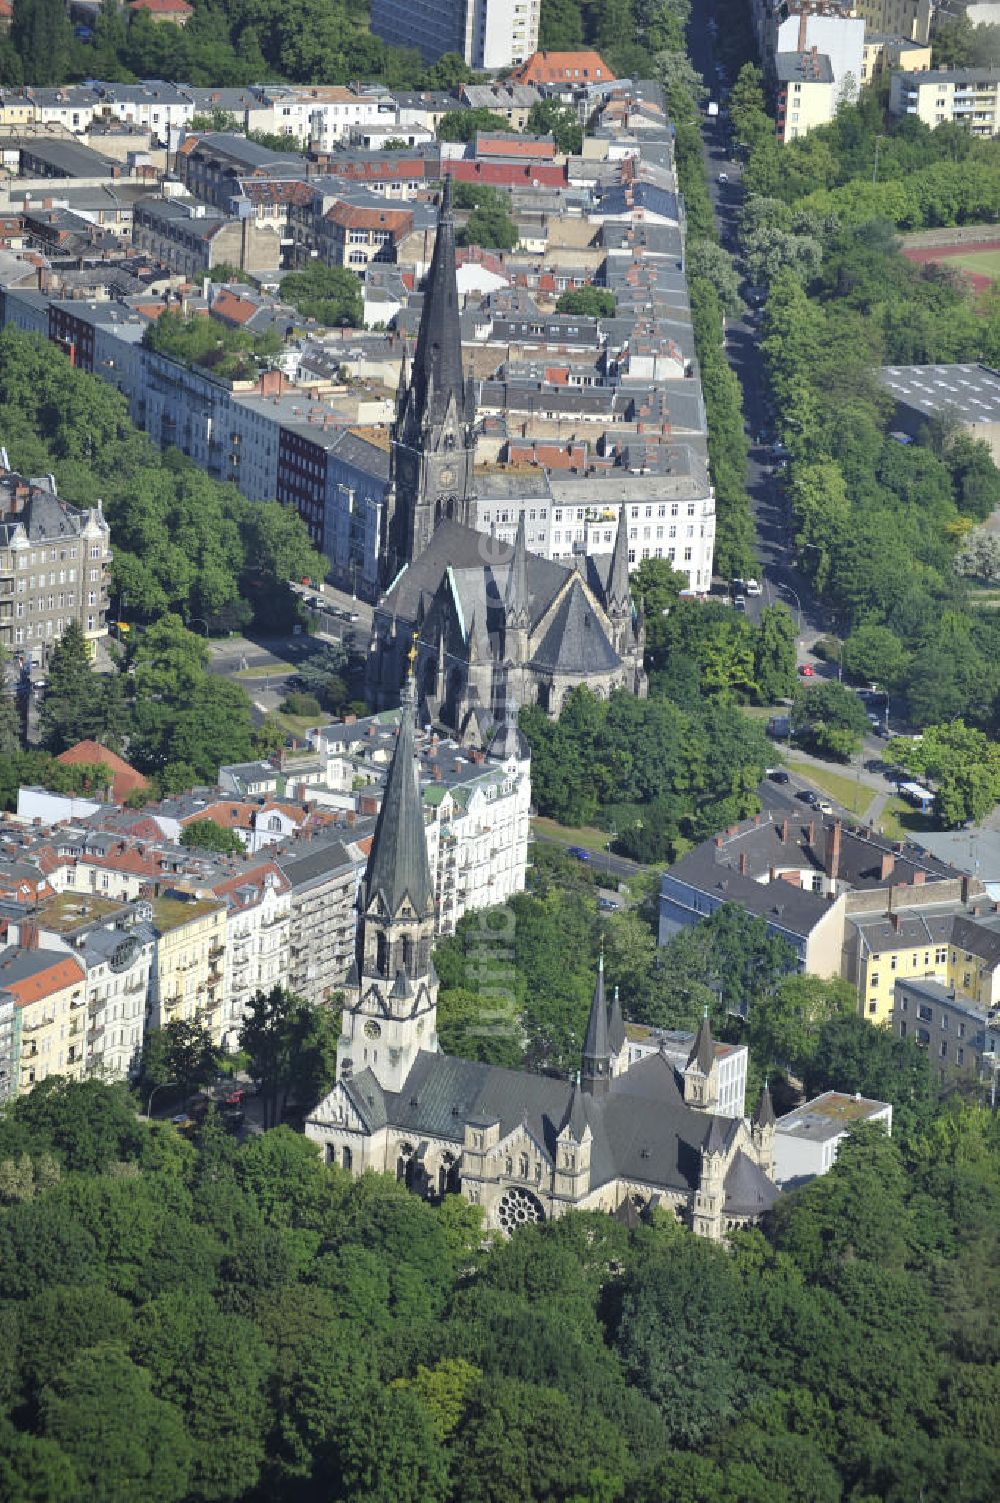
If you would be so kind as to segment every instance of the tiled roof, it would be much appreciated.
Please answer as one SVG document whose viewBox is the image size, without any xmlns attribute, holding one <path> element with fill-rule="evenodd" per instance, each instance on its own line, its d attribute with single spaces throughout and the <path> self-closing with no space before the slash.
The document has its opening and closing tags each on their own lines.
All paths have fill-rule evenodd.
<svg viewBox="0 0 1000 1503">
<path fill-rule="evenodd" d="M 10 993 L 21 1006 L 35 1002 L 82 981 L 85 973 L 78 961 L 62 952 L 12 946 L 0 953 L 0 989 Z"/>
<path fill-rule="evenodd" d="M 149 787 L 145 777 L 120 757 L 97 741 L 85 740 L 61 753 L 56 760 L 64 765 L 100 764 L 108 768 L 112 775 L 112 799 L 119 804 L 123 803 L 133 791 Z"/>
<path fill-rule="evenodd" d="M 513 70 L 509 77 L 511 82 L 536 84 L 572 82 L 580 84 L 615 81 L 615 76 L 598 52 L 591 50 L 565 52 L 543 51 L 536 52 L 523 63 Z"/>
</svg>

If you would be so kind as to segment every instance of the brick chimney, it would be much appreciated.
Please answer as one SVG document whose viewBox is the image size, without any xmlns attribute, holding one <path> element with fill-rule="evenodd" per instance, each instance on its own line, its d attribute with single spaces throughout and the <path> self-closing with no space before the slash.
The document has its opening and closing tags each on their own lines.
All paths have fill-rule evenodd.
<svg viewBox="0 0 1000 1503">
<path fill-rule="evenodd" d="M 825 871 L 831 881 L 836 882 L 839 874 L 839 866 L 841 855 L 842 825 L 840 820 L 836 818 L 826 830 Z"/>
<path fill-rule="evenodd" d="M 891 918 L 893 931 L 898 933 L 900 926 L 900 915 L 897 913 L 892 913 Z"/>
<path fill-rule="evenodd" d="M 815 846 L 816 838 L 816 823 L 814 819 L 811 819 L 808 824 L 807 831 L 807 840 L 810 847 Z"/>
<path fill-rule="evenodd" d="M 748 869 L 748 854 L 744 851 L 739 854 L 739 871 L 741 875 L 747 875 Z"/>
<path fill-rule="evenodd" d="M 799 53 L 803 53 L 806 51 L 807 35 L 807 27 L 808 17 L 804 10 L 799 13 L 798 48 Z"/>
<path fill-rule="evenodd" d="M 914 886 L 923 886 L 926 880 L 926 872 L 922 870 L 915 870 L 912 881 Z M 968 879 L 963 879 L 963 884 L 967 883 Z"/>
<path fill-rule="evenodd" d="M 787 816 L 781 822 L 779 829 L 779 839 L 781 844 L 784 845 L 788 843 L 790 822 Z"/>
<path fill-rule="evenodd" d="M 964 904 L 968 902 L 971 888 L 971 881 L 969 875 L 966 874 L 961 877 L 961 900 Z"/>
<path fill-rule="evenodd" d="M 884 852 L 881 859 L 880 876 L 880 881 L 886 881 L 890 878 L 894 871 L 895 857 L 893 852 Z"/>
</svg>

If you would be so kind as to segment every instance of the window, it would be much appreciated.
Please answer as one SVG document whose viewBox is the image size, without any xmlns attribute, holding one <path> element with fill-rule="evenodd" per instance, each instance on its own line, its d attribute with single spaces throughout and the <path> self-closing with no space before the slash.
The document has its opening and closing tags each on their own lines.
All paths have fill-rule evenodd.
<svg viewBox="0 0 1000 1503">
<path fill-rule="evenodd" d="M 920 1020 L 928 1022 L 933 1021 L 933 1011 L 931 1007 L 925 1004 L 918 1004 L 917 1013 Z"/>
<path fill-rule="evenodd" d="M 874 973 L 871 977 L 870 983 L 873 988 L 877 988 L 879 984 L 879 973 Z"/>
<path fill-rule="evenodd" d="M 935 952 L 935 962 L 938 964 L 944 964 L 947 960 L 947 948 L 938 948 Z"/>
<path fill-rule="evenodd" d="M 870 997 L 868 1007 L 869 1014 L 875 1014 L 877 1011 L 877 1000 Z"/>
<path fill-rule="evenodd" d="M 940 1057 L 944 1059 L 948 1057 L 948 1045 L 947 1041 L 942 1041 L 940 1045 Z"/>
</svg>

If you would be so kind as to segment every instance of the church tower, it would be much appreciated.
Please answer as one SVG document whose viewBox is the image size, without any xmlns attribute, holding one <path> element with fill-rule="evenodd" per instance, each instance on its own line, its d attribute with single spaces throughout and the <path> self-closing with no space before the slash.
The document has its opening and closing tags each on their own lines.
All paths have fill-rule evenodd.
<svg viewBox="0 0 1000 1503">
<path fill-rule="evenodd" d="M 389 772 L 359 899 L 360 913 L 355 964 L 348 978 L 338 1053 L 338 1079 L 370 1067 L 384 1090 L 399 1091 L 421 1050 L 437 1052 L 436 1015 L 438 984 L 431 957 L 434 927 L 434 892 L 428 858 L 422 806 L 414 758 L 414 684 L 412 674 L 403 686 L 399 735 Z"/>
<path fill-rule="evenodd" d="M 607 1095 L 610 1087 L 611 1067 L 611 1055 L 608 1026 L 608 1014 L 605 996 L 604 973 L 604 959 L 602 950 L 599 961 L 598 975 L 583 1049 L 580 1087 L 585 1096 L 603 1097 Z"/>
<path fill-rule="evenodd" d="M 632 602 L 629 575 L 628 548 L 628 526 L 627 505 L 622 501 L 607 583 L 605 604 L 612 629 L 612 639 L 615 650 L 620 656 L 625 656 L 633 646 Z"/>
<path fill-rule="evenodd" d="M 450 517 L 470 527 L 475 525 L 474 469 L 475 453 L 475 400 L 471 380 L 467 381 L 463 372 L 450 175 L 446 176 L 434 250 L 425 289 L 417 342 L 406 390 L 401 382 L 393 431 L 382 562 L 382 586 L 387 589 L 401 569 L 424 550 L 439 522 Z"/>
</svg>

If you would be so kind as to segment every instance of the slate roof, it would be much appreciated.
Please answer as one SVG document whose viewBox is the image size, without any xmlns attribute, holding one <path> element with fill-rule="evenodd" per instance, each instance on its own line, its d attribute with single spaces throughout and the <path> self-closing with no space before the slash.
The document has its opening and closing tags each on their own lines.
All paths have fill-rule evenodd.
<svg viewBox="0 0 1000 1503">
<path fill-rule="evenodd" d="M 366 908 L 378 897 L 389 915 L 396 915 L 406 898 L 420 917 L 434 911 L 434 891 L 429 865 L 421 796 L 418 788 L 414 746 L 413 685 L 410 680 L 405 684 L 399 734 L 375 830 L 365 880 Z"/>
<path fill-rule="evenodd" d="M 380 606 L 380 610 L 415 621 L 421 597 L 432 597 L 449 567 L 456 583 L 467 628 L 475 610 L 487 617 L 487 599 L 497 614 L 495 624 L 499 628 L 508 570 L 514 547 L 452 520 L 445 520 L 437 528 L 426 548 L 399 576 Z M 526 560 L 533 624 L 540 619 L 569 573 L 566 567 L 529 552 Z"/>
<path fill-rule="evenodd" d="M 531 657 L 536 665 L 555 672 L 569 674 L 616 670 L 620 661 L 580 582 L 574 579 L 559 605 L 542 641 Z"/>
<path fill-rule="evenodd" d="M 771 1208 L 778 1197 L 778 1189 L 763 1172 L 742 1150 L 738 1150 L 728 1171 L 724 1185 L 725 1195 L 724 1208 L 726 1212 L 736 1215 L 759 1215 Z"/>
<path fill-rule="evenodd" d="M 378 1126 L 387 1124 L 416 1138 L 429 1135 L 462 1144 L 467 1121 L 498 1121 L 502 1139 L 523 1124 L 552 1157 L 555 1153 L 556 1138 L 568 1120 L 580 1136 L 586 1124 L 592 1132 L 591 1183 L 593 1188 L 619 1177 L 685 1192 L 697 1187 L 707 1118 L 684 1104 L 672 1066 L 660 1055 L 651 1055 L 611 1081 L 608 1096 L 573 1102 L 580 1091 L 567 1081 L 421 1051 L 400 1093 L 382 1093 L 367 1069 L 349 1082 L 349 1094 L 364 1118 Z M 737 1119 L 723 1119 L 722 1132 L 727 1138 Z"/>
</svg>

